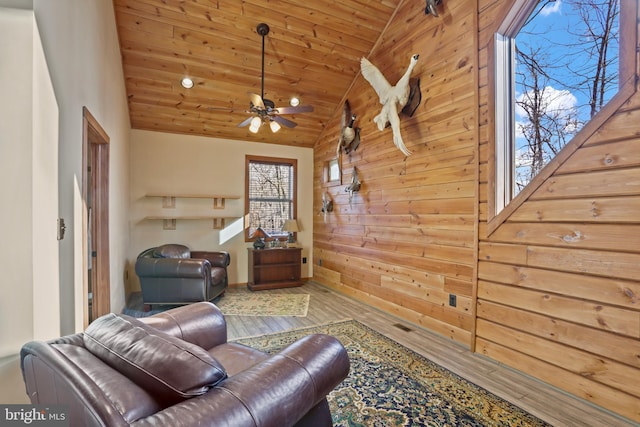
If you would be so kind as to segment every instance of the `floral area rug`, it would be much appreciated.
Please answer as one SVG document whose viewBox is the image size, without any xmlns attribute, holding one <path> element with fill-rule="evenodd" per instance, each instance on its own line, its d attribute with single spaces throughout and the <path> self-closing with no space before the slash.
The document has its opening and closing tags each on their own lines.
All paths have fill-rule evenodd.
<svg viewBox="0 0 640 427">
<path fill-rule="evenodd" d="M 334 336 L 340 340 L 347 350 L 351 361 L 351 369 L 349 375 L 328 397 L 333 418 L 334 426 L 378 426 L 382 427 L 403 426 L 545 426 L 549 425 L 506 401 L 473 384 L 422 356 L 356 321 L 348 320 L 332 324 L 250 338 L 240 339 L 236 341 L 273 354 L 303 336 L 315 333 L 324 333 Z"/>
<path fill-rule="evenodd" d="M 224 296 L 214 302 L 226 316 L 232 315 L 245 316 L 286 316 L 303 317 L 307 316 L 310 294 L 270 294 L 262 292 L 227 292 Z"/>
<path fill-rule="evenodd" d="M 245 290 L 229 291 L 212 302 L 220 308 L 224 315 L 255 316 L 280 316 L 307 317 L 310 298 L 310 294 L 270 294 L 266 291 L 252 292 Z M 163 306 L 154 306 L 153 310 L 144 311 L 141 293 L 132 294 L 122 313 L 134 317 L 147 317 L 177 307 L 169 305 Z"/>
</svg>

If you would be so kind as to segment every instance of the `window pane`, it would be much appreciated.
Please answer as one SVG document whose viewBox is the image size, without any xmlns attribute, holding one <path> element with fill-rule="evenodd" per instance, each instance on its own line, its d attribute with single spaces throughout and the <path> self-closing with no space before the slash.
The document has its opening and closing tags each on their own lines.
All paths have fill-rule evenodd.
<svg viewBox="0 0 640 427">
<path fill-rule="evenodd" d="M 539 1 L 533 12 L 515 37 L 515 118 L 515 139 L 513 157 L 515 168 L 515 182 L 512 189 L 514 196 L 528 184 L 533 178 L 612 97 L 618 90 L 618 68 L 619 0 L 565 0 L 549 1 Z"/>
<path fill-rule="evenodd" d="M 331 181 L 338 181 L 340 178 L 340 171 L 339 164 L 337 159 L 333 159 L 329 161 L 329 176 L 328 180 Z"/>
<path fill-rule="evenodd" d="M 294 218 L 293 193 L 294 185 L 294 169 L 292 164 L 250 161 L 248 174 L 249 226 L 249 237 L 259 226 L 271 235 L 287 235 L 281 231 L 285 220 Z"/>
</svg>

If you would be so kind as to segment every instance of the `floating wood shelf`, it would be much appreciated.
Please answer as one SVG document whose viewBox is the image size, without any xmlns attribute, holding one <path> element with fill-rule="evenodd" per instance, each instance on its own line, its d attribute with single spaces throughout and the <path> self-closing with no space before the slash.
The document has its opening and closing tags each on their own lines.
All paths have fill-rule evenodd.
<svg viewBox="0 0 640 427">
<path fill-rule="evenodd" d="M 207 215 L 191 216 L 179 216 L 181 215 L 173 216 L 162 215 L 158 216 L 147 216 L 142 219 L 145 220 L 163 220 L 163 229 L 168 230 L 175 230 L 177 220 L 211 220 L 213 225 L 213 229 L 222 229 L 226 227 L 228 220 L 233 220 L 238 219 L 233 217 L 224 217 Z"/>
<path fill-rule="evenodd" d="M 173 194 L 161 193 L 148 193 L 145 197 L 154 198 L 152 197 L 162 198 L 162 208 L 169 209 L 175 208 L 175 202 L 176 198 L 185 198 L 208 199 L 213 200 L 213 209 L 225 209 L 225 200 L 241 199 L 241 196 L 188 193 Z M 211 220 L 213 224 L 213 229 L 224 229 L 228 220 L 233 220 L 238 219 L 233 217 L 225 217 L 213 215 L 154 215 L 144 217 L 143 220 L 163 220 L 163 229 L 168 230 L 175 230 L 177 220 Z"/>
<path fill-rule="evenodd" d="M 153 193 L 149 193 L 144 196 L 147 197 L 158 197 L 163 199 L 162 204 L 162 208 L 175 208 L 175 202 L 176 198 L 185 198 L 208 199 L 213 199 L 213 209 L 225 209 L 225 200 L 236 200 L 241 198 L 241 196 L 224 195 L 202 194 L 191 193 L 183 194 L 173 194 Z"/>
</svg>

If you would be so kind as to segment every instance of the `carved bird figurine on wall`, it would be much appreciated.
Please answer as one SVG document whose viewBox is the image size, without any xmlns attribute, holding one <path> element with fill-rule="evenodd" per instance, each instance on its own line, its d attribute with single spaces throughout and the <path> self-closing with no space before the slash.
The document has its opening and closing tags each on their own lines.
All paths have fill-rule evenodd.
<svg viewBox="0 0 640 427">
<path fill-rule="evenodd" d="M 431 14 L 436 17 L 439 17 L 436 6 L 440 4 L 443 0 L 426 0 L 425 14 Z"/>
<path fill-rule="evenodd" d="M 395 86 L 391 86 L 381 72 L 370 61 L 363 57 L 361 60 L 361 70 L 364 77 L 374 89 L 378 95 L 382 108 L 380 113 L 374 117 L 374 121 L 381 132 L 386 126 L 387 122 L 391 125 L 394 143 L 406 156 L 412 154 L 406 147 L 401 137 L 400 128 L 399 112 L 406 104 L 409 98 L 410 88 L 409 82 L 411 74 L 417 63 L 419 57 L 418 53 L 411 56 L 409 65 L 403 76 L 399 79 Z"/>
<path fill-rule="evenodd" d="M 345 191 L 349 193 L 349 204 L 351 207 L 352 203 L 353 193 L 359 191 L 361 186 L 361 182 L 355 166 L 354 165 L 352 175 L 352 179 L 350 185 L 345 188 Z"/>
<path fill-rule="evenodd" d="M 343 107 L 343 112 L 341 118 L 341 122 L 340 135 L 336 153 L 339 157 L 342 151 L 349 153 L 356 150 L 359 144 L 359 136 L 360 128 L 354 128 L 354 123 L 356 118 L 356 114 L 352 114 L 348 100 L 346 100 Z"/>
<path fill-rule="evenodd" d="M 322 206 L 321 210 L 323 214 L 323 222 L 326 223 L 328 211 L 329 212 L 333 211 L 333 201 L 331 200 L 326 192 L 325 191 L 322 195 Z"/>
</svg>

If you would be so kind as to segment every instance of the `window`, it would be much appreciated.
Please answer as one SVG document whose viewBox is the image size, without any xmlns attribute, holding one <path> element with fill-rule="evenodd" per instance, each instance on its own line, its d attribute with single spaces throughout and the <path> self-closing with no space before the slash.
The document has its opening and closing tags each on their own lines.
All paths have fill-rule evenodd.
<svg viewBox="0 0 640 427">
<path fill-rule="evenodd" d="M 619 66 L 620 0 L 541 0 L 537 1 L 517 1 L 494 39 L 495 93 L 495 213 L 502 211 L 600 110 L 617 93 L 620 83 Z"/>
<path fill-rule="evenodd" d="M 281 230 L 286 219 L 296 219 L 297 214 L 296 195 L 297 163 L 297 159 L 288 159 L 264 157 L 246 156 L 245 201 L 245 217 L 247 221 L 245 240 L 249 241 L 251 236 L 259 226 L 271 236 L 285 237 L 289 234 Z"/>
<path fill-rule="evenodd" d="M 341 174 L 340 165 L 337 158 L 325 162 L 323 169 L 323 173 L 324 177 L 323 180 L 325 185 L 332 186 L 341 184 Z"/>
</svg>

